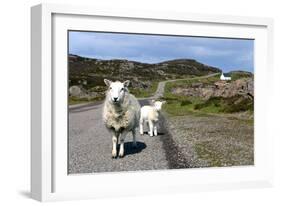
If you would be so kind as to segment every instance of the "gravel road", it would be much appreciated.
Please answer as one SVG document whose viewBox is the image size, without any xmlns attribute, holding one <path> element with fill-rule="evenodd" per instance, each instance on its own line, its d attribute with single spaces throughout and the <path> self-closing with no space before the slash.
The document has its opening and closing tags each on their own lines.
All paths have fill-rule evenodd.
<svg viewBox="0 0 281 206">
<path fill-rule="evenodd" d="M 142 136 L 137 131 L 137 138 L 138 146 L 135 150 L 132 146 L 132 135 L 128 134 L 125 141 L 125 158 L 112 159 L 111 155 L 112 145 L 112 140 L 101 119 L 102 115 L 102 104 L 92 105 L 76 107 L 69 110 L 69 161 L 68 170 L 69 174 L 78 173 L 106 172 L 121 171 L 149 170 L 156 169 L 165 169 L 169 168 L 169 164 L 166 158 L 166 154 L 163 145 L 163 138 L 170 138 L 167 132 L 160 129 L 160 135 L 155 137 L 151 137 L 146 134 Z M 148 104 L 148 100 L 141 100 L 140 104 Z"/>
</svg>

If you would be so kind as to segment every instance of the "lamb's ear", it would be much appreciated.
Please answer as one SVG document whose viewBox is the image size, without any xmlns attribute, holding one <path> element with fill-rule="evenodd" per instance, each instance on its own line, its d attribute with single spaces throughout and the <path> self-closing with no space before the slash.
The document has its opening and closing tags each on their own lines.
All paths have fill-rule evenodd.
<svg viewBox="0 0 281 206">
<path fill-rule="evenodd" d="M 166 101 L 162 101 L 162 104 L 166 104 Z"/>
<path fill-rule="evenodd" d="M 123 84 L 126 88 L 127 87 L 130 85 L 130 80 L 127 80 L 123 82 Z"/>
<path fill-rule="evenodd" d="M 105 79 L 104 78 L 104 83 L 109 87 L 111 85 L 112 81 Z"/>
<path fill-rule="evenodd" d="M 156 101 L 155 100 L 151 100 L 152 103 L 154 104 Z"/>
</svg>

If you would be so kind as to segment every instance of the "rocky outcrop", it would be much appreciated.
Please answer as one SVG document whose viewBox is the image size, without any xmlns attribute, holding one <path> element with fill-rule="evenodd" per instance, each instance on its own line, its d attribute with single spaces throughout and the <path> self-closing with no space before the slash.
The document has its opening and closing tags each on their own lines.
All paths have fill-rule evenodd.
<svg viewBox="0 0 281 206">
<path fill-rule="evenodd" d="M 171 90 L 173 94 L 189 96 L 200 97 L 206 100 L 207 100 L 212 97 L 222 97 L 227 98 L 232 97 L 238 95 L 253 99 L 254 97 L 254 93 L 253 78 L 243 78 L 231 82 L 219 81 L 216 82 L 212 84 L 208 84 L 200 83 L 201 82 L 191 84 L 190 87 L 184 88 L 178 87 Z"/>
</svg>

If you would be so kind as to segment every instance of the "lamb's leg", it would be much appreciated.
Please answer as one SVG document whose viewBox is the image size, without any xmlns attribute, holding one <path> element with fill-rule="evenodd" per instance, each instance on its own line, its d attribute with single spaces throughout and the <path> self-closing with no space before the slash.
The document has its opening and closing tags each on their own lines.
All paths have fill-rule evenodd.
<svg viewBox="0 0 281 206">
<path fill-rule="evenodd" d="M 157 124 L 155 122 L 154 127 L 154 135 L 157 136 L 158 135 L 157 130 Z"/>
<path fill-rule="evenodd" d="M 136 136 L 136 130 L 134 129 L 132 130 L 133 140 L 133 147 L 136 148 L 137 147 Z M 142 134 L 143 134 L 143 133 L 142 132 Z"/>
<path fill-rule="evenodd" d="M 154 126 L 152 121 L 150 120 L 148 121 L 149 127 L 149 135 L 152 136 L 153 136 L 153 128 Z"/>
<path fill-rule="evenodd" d="M 120 134 L 120 144 L 119 157 L 123 157 L 124 155 L 124 142 L 127 132 L 124 131 L 124 132 Z"/>
<path fill-rule="evenodd" d="M 143 135 L 143 124 L 144 122 L 142 118 L 140 118 L 139 128 L 140 130 L 140 134 Z M 133 134 L 133 136 L 134 136 L 134 135 Z"/>
<path fill-rule="evenodd" d="M 117 141 L 118 139 L 116 134 L 114 133 L 113 132 L 112 141 L 113 146 L 112 151 L 112 157 L 115 158 L 116 158 L 117 154 Z"/>
</svg>

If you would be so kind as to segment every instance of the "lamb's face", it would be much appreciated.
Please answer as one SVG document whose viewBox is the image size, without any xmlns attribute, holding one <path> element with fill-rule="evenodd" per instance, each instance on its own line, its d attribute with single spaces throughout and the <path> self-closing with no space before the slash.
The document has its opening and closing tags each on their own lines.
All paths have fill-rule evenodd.
<svg viewBox="0 0 281 206">
<path fill-rule="evenodd" d="M 160 102 L 162 101 L 154 101 L 153 103 L 155 108 L 156 108 L 157 111 L 160 111 L 162 107 L 163 104 L 167 102 L 165 101 Z"/>
<path fill-rule="evenodd" d="M 109 99 L 112 103 L 117 104 L 121 102 L 123 102 L 125 94 L 128 90 L 127 88 L 130 82 L 128 80 L 122 83 L 120 81 L 112 82 L 106 79 L 104 81 L 105 83 L 108 87 L 108 91 Z"/>
</svg>

